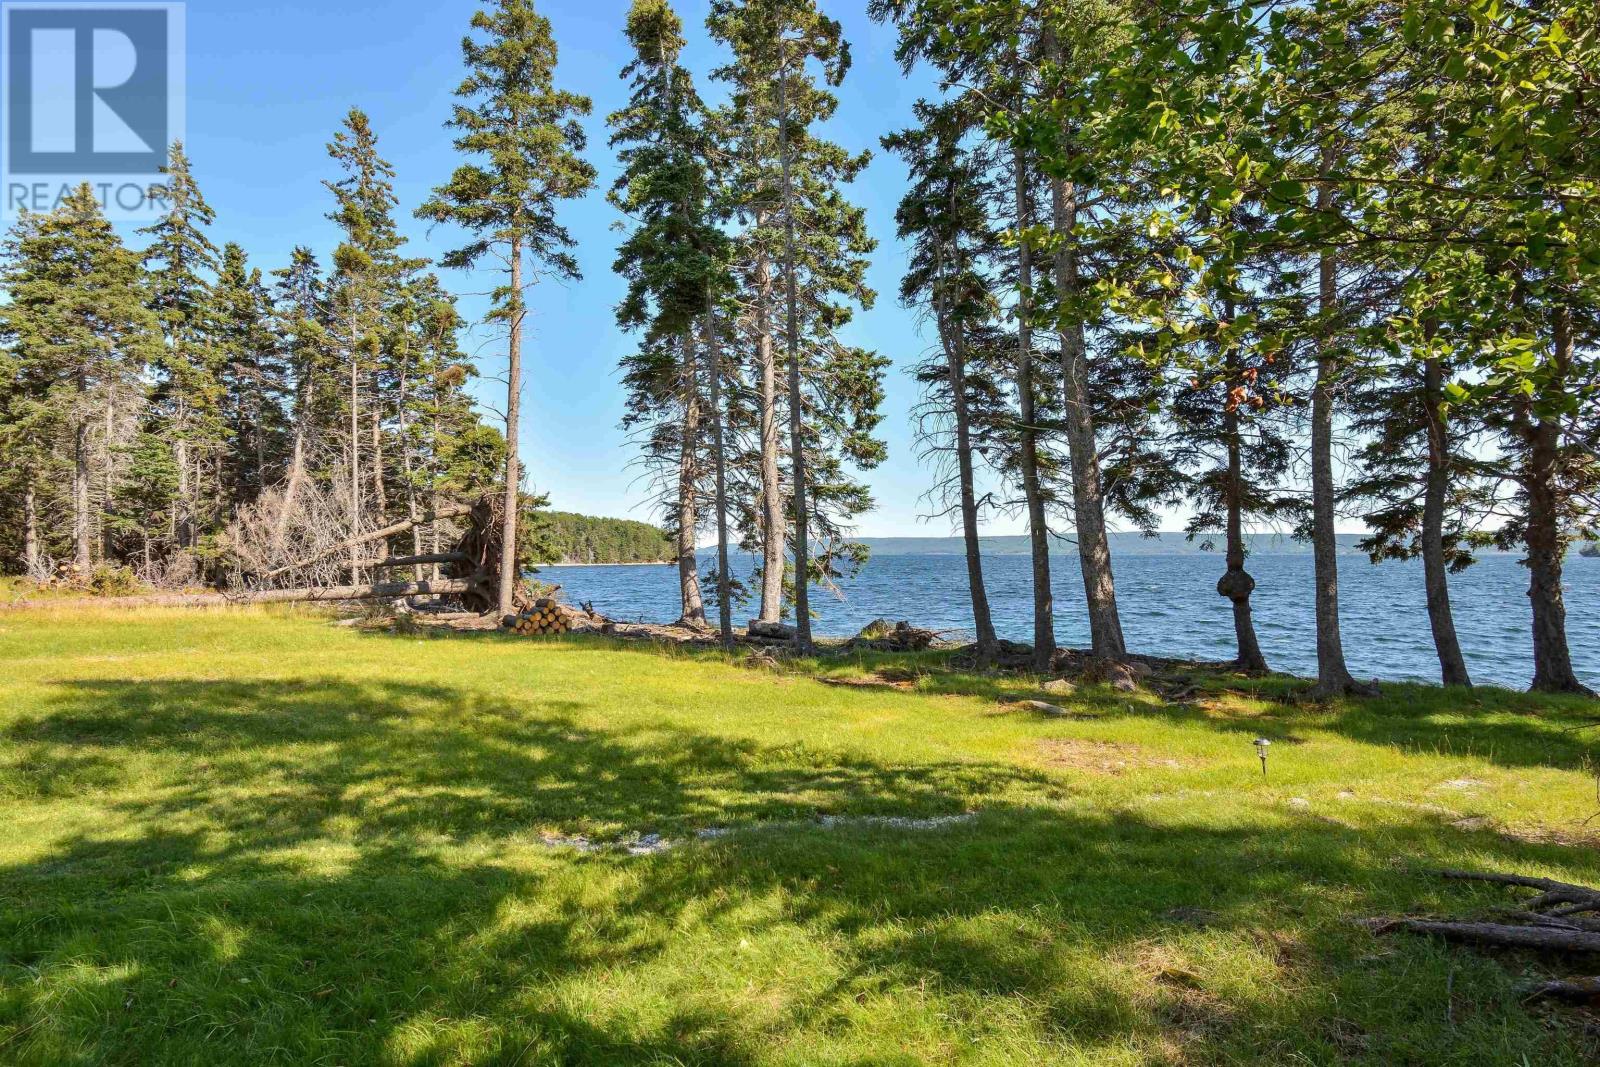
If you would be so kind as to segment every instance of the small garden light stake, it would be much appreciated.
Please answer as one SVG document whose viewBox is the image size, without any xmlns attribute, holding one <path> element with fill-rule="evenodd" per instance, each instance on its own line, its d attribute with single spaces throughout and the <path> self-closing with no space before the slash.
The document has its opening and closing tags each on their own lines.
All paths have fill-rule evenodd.
<svg viewBox="0 0 1600 1067">
<path fill-rule="evenodd" d="M 1267 738 L 1257 738 L 1253 743 L 1258 753 L 1260 759 L 1263 776 L 1266 777 L 1267 773 L 1267 767 L 1268 749 L 1271 743 Z"/>
</svg>

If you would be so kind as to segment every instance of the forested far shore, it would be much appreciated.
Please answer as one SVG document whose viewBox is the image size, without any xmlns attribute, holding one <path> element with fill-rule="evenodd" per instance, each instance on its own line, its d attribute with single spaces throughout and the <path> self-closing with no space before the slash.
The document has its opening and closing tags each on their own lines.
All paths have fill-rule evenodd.
<svg viewBox="0 0 1600 1067">
<path fill-rule="evenodd" d="M 566 512 L 549 511 L 539 513 L 533 518 L 540 528 L 539 544 L 543 562 L 574 565 L 591 564 L 662 563 L 676 559 L 676 550 L 672 538 L 660 527 L 634 520 L 590 516 Z"/>
</svg>

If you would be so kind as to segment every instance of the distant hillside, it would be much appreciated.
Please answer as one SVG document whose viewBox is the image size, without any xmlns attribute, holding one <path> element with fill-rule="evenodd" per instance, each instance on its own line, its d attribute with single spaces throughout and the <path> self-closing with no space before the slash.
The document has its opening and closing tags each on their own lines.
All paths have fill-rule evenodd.
<svg viewBox="0 0 1600 1067">
<path fill-rule="evenodd" d="M 545 561 L 569 564 L 621 563 L 654 563 L 676 558 L 676 548 L 666 532 L 654 525 L 632 520 L 589 516 L 563 512 L 541 512 L 536 520 L 540 528 L 539 543 L 548 547 L 546 553 L 555 558 Z"/>
</svg>

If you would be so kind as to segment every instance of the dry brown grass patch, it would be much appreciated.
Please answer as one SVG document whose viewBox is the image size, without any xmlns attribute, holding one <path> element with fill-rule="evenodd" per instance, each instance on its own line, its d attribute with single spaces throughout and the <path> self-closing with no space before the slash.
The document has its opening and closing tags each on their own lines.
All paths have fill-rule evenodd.
<svg viewBox="0 0 1600 1067">
<path fill-rule="evenodd" d="M 1039 743 L 1045 765 L 1097 774 L 1120 775 L 1134 770 L 1155 769 L 1181 769 L 1189 764 L 1185 761 L 1162 755 L 1144 746 L 1129 743 L 1075 739 L 1049 739 Z"/>
</svg>

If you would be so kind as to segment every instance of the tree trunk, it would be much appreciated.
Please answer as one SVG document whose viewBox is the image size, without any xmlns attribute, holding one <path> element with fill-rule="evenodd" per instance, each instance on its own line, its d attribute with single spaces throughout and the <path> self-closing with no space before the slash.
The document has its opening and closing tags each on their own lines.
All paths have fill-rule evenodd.
<svg viewBox="0 0 1600 1067">
<path fill-rule="evenodd" d="M 23 548 L 22 561 L 27 575 L 36 579 L 42 577 L 39 541 L 36 493 L 33 474 L 29 471 L 25 484 L 23 502 Z"/>
<path fill-rule="evenodd" d="M 430 416 L 429 466 L 430 510 L 436 514 L 438 510 L 438 495 L 436 487 L 439 447 L 439 423 L 438 416 L 439 400 L 436 385 L 433 395 L 433 409 Z M 441 550 L 442 534 L 438 520 L 434 518 L 429 524 L 430 528 L 431 549 L 435 554 Z M 440 576 L 438 565 L 434 565 L 431 570 L 431 579 L 438 580 Z"/>
<path fill-rule="evenodd" d="M 193 517 L 195 513 L 194 487 L 191 478 L 191 459 L 185 419 L 182 413 L 182 405 L 180 400 L 180 414 L 176 421 L 178 425 L 178 437 L 175 443 L 175 460 L 178 478 L 178 503 L 174 510 L 173 535 L 175 542 L 180 549 L 188 549 L 193 544 Z"/>
<path fill-rule="evenodd" d="M 1561 428 L 1556 417 L 1536 415 L 1527 404 L 1522 415 L 1527 456 L 1522 479 L 1527 508 L 1526 527 L 1534 664 L 1533 690 L 1540 692 L 1590 694 L 1590 690 L 1578 680 L 1572 666 L 1566 630 L 1562 576 L 1566 539 L 1561 528 L 1560 472 Z M 1556 380 L 1565 384 L 1573 353 L 1571 312 L 1563 306 L 1556 312 L 1553 333 L 1553 360 Z"/>
<path fill-rule="evenodd" d="M 1105 524 L 1103 498 L 1083 326 L 1076 318 L 1063 325 L 1060 334 L 1066 416 L 1066 435 L 1070 459 L 1075 523 L 1081 569 L 1086 595 L 1093 656 L 1118 661 L 1127 655 L 1116 600 L 1111 557 Z M 1055 255 L 1058 300 L 1072 301 L 1080 289 L 1073 233 L 1077 216 L 1076 187 L 1060 178 L 1051 178 L 1053 222 L 1061 243 Z"/>
<path fill-rule="evenodd" d="M 1430 357 L 1424 361 L 1424 401 L 1427 430 L 1428 461 L 1420 542 L 1424 568 L 1427 609 L 1444 685 L 1470 686 L 1471 682 L 1457 636 L 1450 603 L 1446 562 L 1444 552 L 1443 524 L 1448 486 L 1449 445 L 1442 412 L 1443 396 L 1443 369 L 1439 359 Z M 1428 335 L 1431 342 L 1434 324 L 1428 324 Z"/>
<path fill-rule="evenodd" d="M 282 551 L 285 536 L 305 473 L 305 457 L 306 429 L 314 397 L 315 380 L 308 367 L 303 369 L 297 383 L 291 460 L 279 513 L 274 525 L 272 544 L 275 551 Z"/>
<path fill-rule="evenodd" d="M 809 522 L 803 425 L 804 416 L 799 335 L 794 206 L 791 169 L 790 124 L 787 100 L 788 65 L 786 58 L 780 66 L 779 83 L 780 138 L 785 240 L 786 330 L 792 492 L 794 504 L 794 539 L 796 648 L 802 653 L 809 653 L 813 646 L 809 601 Z"/>
<path fill-rule="evenodd" d="M 976 665 L 981 670 L 993 666 L 997 653 L 997 642 L 984 581 L 976 502 L 965 375 L 965 344 L 962 325 L 947 314 L 942 297 L 936 297 L 941 338 L 944 342 L 956 437 L 959 497 L 967 572 L 976 638 Z"/>
<path fill-rule="evenodd" d="M 777 623 L 782 618 L 787 525 L 784 508 L 780 469 L 776 359 L 771 328 L 771 280 L 768 260 L 763 252 L 757 262 L 756 277 L 757 357 L 760 379 L 760 463 L 763 561 L 759 621 Z"/>
<path fill-rule="evenodd" d="M 1261 644 L 1256 638 L 1256 623 L 1250 608 L 1250 594 L 1256 590 L 1256 581 L 1245 568 L 1245 535 L 1242 504 L 1243 500 L 1242 461 L 1238 444 L 1238 413 L 1234 410 L 1222 419 L 1227 440 L 1227 572 L 1215 588 L 1234 604 L 1234 639 L 1238 646 L 1237 668 L 1249 673 L 1267 673 L 1267 657 L 1261 653 Z"/>
<path fill-rule="evenodd" d="M 1044 499 L 1038 475 L 1038 432 L 1036 414 L 1031 321 L 1032 260 L 1029 244 L 1025 241 L 1018 246 L 1018 295 L 1017 318 L 1018 352 L 1018 389 L 1020 405 L 1020 467 L 1029 523 L 1032 568 L 1034 669 L 1042 673 L 1049 670 L 1056 646 L 1053 613 L 1049 535 Z M 1016 225 L 1020 231 L 1032 225 L 1032 210 L 1026 157 L 1021 147 L 1014 147 L 1012 155 L 1015 184 Z"/>
<path fill-rule="evenodd" d="M 274 523 L 271 544 L 275 552 L 281 552 L 304 475 L 304 436 L 302 427 L 297 424 L 293 438 L 291 459 L 280 507 Z"/>
<path fill-rule="evenodd" d="M 699 628 L 706 624 L 703 599 L 699 583 L 696 536 L 698 526 L 697 495 L 699 478 L 698 443 L 700 413 L 697 363 L 691 338 L 686 334 L 680 340 L 683 361 L 682 380 L 684 410 L 680 436 L 680 463 L 677 508 L 677 547 L 681 609 L 679 624 Z"/>
<path fill-rule="evenodd" d="M 82 410 L 87 392 L 86 384 L 80 375 L 77 386 L 79 409 L 74 415 L 74 468 L 72 484 L 73 496 L 73 525 L 74 563 L 81 571 L 87 571 L 92 562 L 89 489 L 89 424 Z"/>
<path fill-rule="evenodd" d="M 375 372 L 374 377 L 374 402 L 370 413 L 373 498 L 376 519 L 381 522 L 387 519 L 388 513 L 380 409 Z"/>
<path fill-rule="evenodd" d="M 514 607 L 518 565 L 517 537 L 520 500 L 520 465 L 518 455 L 518 442 L 522 372 L 522 329 L 524 317 L 522 282 L 522 237 L 518 235 L 510 239 L 510 260 L 512 312 L 510 321 L 505 481 L 502 526 L 502 556 L 499 576 L 498 609 L 502 616 L 512 613 Z"/>
<path fill-rule="evenodd" d="M 731 591 L 728 532 L 724 421 L 721 394 L 721 351 L 716 337 L 714 300 L 708 292 L 705 325 L 705 342 L 709 360 L 711 416 L 713 430 L 716 528 L 717 536 L 719 630 L 724 647 L 731 650 L 733 643 Z"/>
<path fill-rule="evenodd" d="M 102 493 L 99 507 L 94 510 L 95 518 L 99 528 L 98 539 L 101 559 L 109 561 L 114 556 L 110 524 L 105 520 L 114 500 L 116 472 L 115 467 L 115 431 L 116 391 L 114 386 L 108 386 L 102 429 L 103 468 L 101 481 Z"/>
<path fill-rule="evenodd" d="M 350 353 L 349 402 L 349 441 L 350 532 L 352 537 L 359 535 L 362 527 L 361 478 L 359 448 L 360 440 L 360 422 L 358 342 L 352 332 Z M 351 577 L 353 581 L 359 580 L 358 557 L 353 553 L 350 559 Z"/>
<path fill-rule="evenodd" d="M 401 462 L 407 519 L 413 523 L 411 530 L 412 555 L 423 554 L 423 535 L 419 518 L 416 481 L 414 474 L 413 449 L 408 419 L 409 401 L 409 361 L 401 366 L 398 383 L 397 414 Z M 423 577 L 421 565 L 414 568 L 413 578 L 420 581 Z"/>
<path fill-rule="evenodd" d="M 1337 566 L 1336 495 L 1332 456 L 1335 393 L 1339 387 L 1340 367 L 1334 323 L 1338 302 L 1336 261 L 1332 250 L 1323 250 L 1319 260 L 1319 310 L 1322 320 L 1318 349 L 1311 419 L 1311 464 L 1313 511 L 1312 539 L 1315 571 L 1315 607 L 1318 680 L 1313 692 L 1322 699 L 1372 691 L 1358 684 L 1347 670 L 1340 631 Z M 1317 208 L 1325 212 L 1333 210 L 1333 188 L 1326 180 L 1318 185 Z M 1332 167 L 1332 151 L 1323 152 L 1323 169 Z"/>
<path fill-rule="evenodd" d="M 1255 586 L 1254 578 L 1245 569 L 1247 553 L 1243 532 L 1243 510 L 1242 443 L 1238 410 L 1231 400 L 1223 415 L 1223 429 L 1227 447 L 1226 556 L 1226 572 L 1218 585 L 1218 592 L 1231 601 L 1236 635 L 1238 668 L 1248 673 L 1263 674 L 1268 671 L 1268 665 L 1261 650 L 1254 627 L 1250 598 Z M 1229 385 L 1237 381 L 1239 369 L 1236 351 L 1230 347 L 1226 360 Z M 1230 321 L 1234 313 L 1230 304 L 1226 313 Z"/>
</svg>

